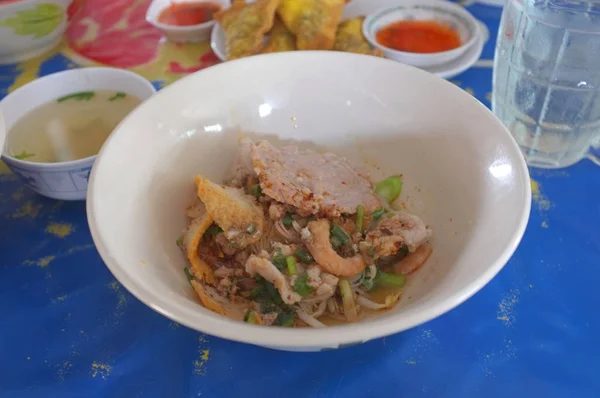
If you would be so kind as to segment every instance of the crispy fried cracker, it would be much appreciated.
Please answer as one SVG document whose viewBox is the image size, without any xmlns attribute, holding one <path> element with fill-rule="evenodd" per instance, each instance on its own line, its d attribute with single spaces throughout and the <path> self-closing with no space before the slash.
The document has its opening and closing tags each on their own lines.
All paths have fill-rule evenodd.
<svg viewBox="0 0 600 398">
<path fill-rule="evenodd" d="M 335 39 L 333 50 L 338 51 L 372 55 L 383 56 L 382 51 L 378 49 L 373 49 L 362 33 L 362 24 L 365 17 L 357 17 L 344 21 L 339 25 Z"/>
<path fill-rule="evenodd" d="M 290 32 L 280 19 L 276 17 L 273 27 L 269 34 L 270 35 L 267 43 L 260 53 L 268 53 L 279 52 L 292 51 L 296 50 L 296 38 L 292 32 Z"/>
<path fill-rule="evenodd" d="M 281 0 L 258 0 L 254 3 L 246 4 L 244 0 L 235 0 L 231 7 L 216 14 L 215 18 L 221 25 L 225 31 L 228 59 L 236 59 L 256 54 L 261 48 L 263 44 L 264 36 L 272 27 L 276 10 Z"/>
<path fill-rule="evenodd" d="M 282 0 L 277 10 L 279 16 L 289 30 L 296 35 L 296 42 L 298 50 L 329 50 L 333 48 L 337 26 L 341 19 L 344 5 L 344 0 Z"/>
</svg>

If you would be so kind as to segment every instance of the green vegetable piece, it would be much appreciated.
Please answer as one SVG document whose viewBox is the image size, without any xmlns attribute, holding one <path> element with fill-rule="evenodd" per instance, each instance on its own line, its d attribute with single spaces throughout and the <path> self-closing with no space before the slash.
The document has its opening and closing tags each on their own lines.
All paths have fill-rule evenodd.
<svg viewBox="0 0 600 398">
<path fill-rule="evenodd" d="M 297 273 L 297 265 L 296 260 L 294 256 L 288 256 L 285 258 L 286 262 L 288 271 L 290 275 L 296 275 Z"/>
<path fill-rule="evenodd" d="M 122 92 L 118 92 L 114 95 L 112 96 L 108 99 L 111 103 L 112 102 L 119 99 L 127 97 L 126 96 L 126 94 Z"/>
<path fill-rule="evenodd" d="M 380 285 L 391 287 L 398 287 L 396 288 L 402 287 L 405 283 L 405 279 L 406 279 L 404 275 L 399 275 L 391 273 L 387 273 L 380 270 L 379 269 L 375 278 L 375 284 Z"/>
<path fill-rule="evenodd" d="M 330 237 L 330 243 L 331 243 L 333 248 L 336 249 L 337 249 L 343 246 L 343 245 L 342 241 L 336 236 L 332 235 Z"/>
<path fill-rule="evenodd" d="M 281 253 L 281 249 L 276 249 L 275 253 L 271 260 L 271 261 L 277 268 L 281 270 L 286 268 L 287 266 L 286 260 L 285 256 Z"/>
<path fill-rule="evenodd" d="M 258 315 L 250 308 L 249 307 L 244 316 L 244 321 L 248 323 L 255 324 L 259 324 L 259 322 Z"/>
<path fill-rule="evenodd" d="M 96 95 L 93 91 L 87 91 L 85 92 L 81 92 L 68 95 L 57 99 L 57 102 L 60 103 L 71 99 L 79 101 L 88 101 Z"/>
<path fill-rule="evenodd" d="M 35 154 L 26 152 L 27 151 L 22 151 L 22 152 L 18 154 L 13 156 L 13 158 L 17 159 L 22 160 L 35 156 Z"/>
<path fill-rule="evenodd" d="M 295 255 L 301 262 L 305 264 L 309 264 L 313 263 L 314 259 L 310 253 L 301 249 L 297 249 L 299 250 L 296 250 Z"/>
<path fill-rule="evenodd" d="M 405 256 L 409 253 L 409 250 L 407 245 L 403 245 L 399 250 L 396 255 L 401 254 Z"/>
<path fill-rule="evenodd" d="M 184 271 L 190 284 L 191 286 L 192 284 L 192 282 L 193 276 L 192 276 L 188 267 L 184 267 Z"/>
<path fill-rule="evenodd" d="M 274 325 L 280 326 L 289 327 L 293 326 L 296 318 L 296 314 L 294 310 L 289 308 L 280 312 L 274 322 Z"/>
<path fill-rule="evenodd" d="M 374 280 L 375 279 L 368 278 L 364 278 L 361 283 L 362 286 L 369 291 L 372 290 L 375 285 Z"/>
<path fill-rule="evenodd" d="M 183 246 L 183 236 L 181 236 L 176 240 L 176 244 L 179 246 Z"/>
<path fill-rule="evenodd" d="M 363 232 L 364 216 L 364 210 L 365 212 L 364 206 L 360 205 L 359 204 L 357 208 L 356 225 L 356 231 L 361 233 Z"/>
<path fill-rule="evenodd" d="M 38 39 L 49 35 L 55 31 L 61 24 L 65 18 L 66 14 L 62 7 L 56 4 L 48 3 L 41 3 L 32 8 L 26 9 L 21 11 L 17 11 L 14 16 L 0 21 L 0 26 L 11 28 L 17 36 L 32 36 L 33 39 Z"/>
<path fill-rule="evenodd" d="M 254 224 L 251 224 L 247 227 L 246 232 L 249 234 L 253 234 L 256 230 L 256 228 Z"/>
<path fill-rule="evenodd" d="M 254 197 L 258 199 L 262 194 L 262 189 L 260 185 L 258 184 L 256 184 L 252 186 L 250 190 L 250 194 Z"/>
<path fill-rule="evenodd" d="M 341 245 L 346 245 L 350 242 L 350 238 L 346 232 L 339 226 L 336 224 L 332 224 L 330 231 L 331 235 L 332 236 L 338 238 L 341 243 Z"/>
<path fill-rule="evenodd" d="M 281 219 L 283 224 L 286 229 L 290 229 L 292 226 L 293 220 L 289 213 Z"/>
<path fill-rule="evenodd" d="M 205 232 L 205 235 L 211 236 L 215 236 L 224 231 L 217 225 L 212 224 Z"/>
<path fill-rule="evenodd" d="M 302 297 L 306 297 L 312 293 L 313 289 L 309 284 L 308 286 L 308 276 L 307 272 L 303 272 L 303 273 L 299 275 L 296 279 L 294 283 L 294 291 L 301 295 Z"/>
<path fill-rule="evenodd" d="M 402 189 L 403 183 L 403 179 L 399 176 L 393 176 L 385 179 L 376 184 L 375 189 L 376 193 L 385 199 L 389 203 L 393 202 L 400 194 Z"/>
<path fill-rule="evenodd" d="M 377 210 L 376 209 L 373 213 L 372 211 L 371 217 L 375 220 L 379 219 L 384 213 L 385 215 L 385 210 L 381 209 Z"/>
</svg>

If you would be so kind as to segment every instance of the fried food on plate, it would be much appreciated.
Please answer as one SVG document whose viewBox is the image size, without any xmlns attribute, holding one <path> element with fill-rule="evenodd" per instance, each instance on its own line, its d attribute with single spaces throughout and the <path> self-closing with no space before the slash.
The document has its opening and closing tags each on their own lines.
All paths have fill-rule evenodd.
<svg viewBox="0 0 600 398">
<path fill-rule="evenodd" d="M 225 31 L 228 59 L 235 59 L 256 54 L 262 47 L 265 34 L 270 31 L 273 25 L 276 10 L 281 0 L 258 0 L 253 3 L 246 4 L 244 0 L 234 0 L 230 8 L 215 14 L 215 18 L 221 25 Z"/>
<path fill-rule="evenodd" d="M 269 34 L 269 38 L 267 43 L 260 53 L 269 53 L 278 52 L 293 51 L 297 49 L 296 44 L 296 38 L 292 32 L 290 32 L 280 19 L 276 17 L 272 30 Z"/>
<path fill-rule="evenodd" d="M 371 55 L 382 56 L 382 51 L 378 49 L 373 49 L 362 33 L 362 24 L 365 17 L 357 17 L 344 21 L 339 25 L 335 39 L 333 50 L 347 52 Z"/>
<path fill-rule="evenodd" d="M 281 0 L 277 12 L 279 16 L 289 30 L 296 35 L 296 42 L 298 50 L 331 50 L 334 45 L 336 30 L 342 16 L 343 8 L 345 4 L 345 0 Z"/>
</svg>

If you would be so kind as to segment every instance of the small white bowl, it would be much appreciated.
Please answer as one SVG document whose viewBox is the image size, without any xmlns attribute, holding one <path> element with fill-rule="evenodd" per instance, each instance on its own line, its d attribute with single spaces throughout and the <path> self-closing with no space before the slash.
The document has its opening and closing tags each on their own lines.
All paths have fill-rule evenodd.
<svg viewBox="0 0 600 398">
<path fill-rule="evenodd" d="M 7 134 L 9 137 L 11 127 L 20 119 L 35 108 L 63 96 L 82 91 L 101 90 L 113 90 L 137 96 L 142 101 L 152 96 L 156 91 L 150 82 L 133 72 L 115 68 L 102 68 L 85 68 L 69 70 L 49 75 L 25 85 L 5 97 L 0 103 L 0 112 L 4 115 Z M 96 157 L 95 155 L 82 159 L 72 161 L 55 163 L 39 163 L 16 159 L 3 151 L 1 158 L 12 171 L 30 188 L 37 193 L 50 198 L 66 200 L 85 200 L 89 175 Z"/>
<path fill-rule="evenodd" d="M 162 23 L 158 21 L 161 12 L 174 3 L 212 3 L 220 5 L 222 9 L 229 8 L 231 2 L 228 0 L 153 0 L 146 14 L 146 20 L 151 24 L 164 32 L 167 38 L 172 41 L 182 43 L 188 43 L 205 41 L 209 40 L 213 26 L 215 26 L 215 21 L 213 20 L 201 24 L 186 26 L 176 26 Z"/>
<path fill-rule="evenodd" d="M 460 88 L 429 73 L 377 57 L 330 51 L 300 51 L 253 56 L 216 65 L 171 84 L 132 112 L 111 135 L 100 152 L 90 180 L 86 213 L 95 245 L 111 272 L 131 293 L 154 310 L 186 326 L 222 338 L 286 350 L 314 351 L 355 344 L 409 329 L 451 310 L 481 289 L 501 270 L 517 247 L 527 224 L 532 199 L 528 170 L 518 145 L 503 124 L 480 102 Z M 221 182 L 239 149 L 237 140 L 241 134 L 257 139 L 266 138 L 278 145 L 290 143 L 330 150 L 369 170 L 374 180 L 397 173 L 404 174 L 403 201 L 434 229 L 433 254 L 423 268 L 409 279 L 399 304 L 377 318 L 322 329 L 263 327 L 228 319 L 201 306 L 182 269 L 188 262 L 175 242 L 189 222 L 183 211 L 196 197 L 193 178 L 196 173 Z"/>
<path fill-rule="evenodd" d="M 9 0 L 0 2 L 0 64 L 7 64 L 20 62 L 37 56 L 49 50 L 59 44 L 67 27 L 67 9 L 73 0 Z"/>
<path fill-rule="evenodd" d="M 363 23 L 363 34 L 372 45 L 382 50 L 386 58 L 419 67 L 430 67 L 449 62 L 461 56 L 476 43 L 480 32 L 477 21 L 464 7 L 448 1 L 438 0 L 413 0 L 394 7 L 380 10 L 366 17 Z M 381 45 L 376 39 L 377 32 L 390 24 L 401 20 L 433 20 L 452 27 L 458 34 L 462 45 L 452 50 L 434 53 L 414 53 L 395 50 Z"/>
</svg>

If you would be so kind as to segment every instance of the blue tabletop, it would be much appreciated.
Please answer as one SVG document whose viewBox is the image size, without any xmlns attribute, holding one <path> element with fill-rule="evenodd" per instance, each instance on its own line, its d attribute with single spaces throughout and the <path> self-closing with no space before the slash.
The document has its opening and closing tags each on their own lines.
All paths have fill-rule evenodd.
<svg viewBox="0 0 600 398">
<path fill-rule="evenodd" d="M 129 294 L 108 271 L 94 247 L 86 221 L 84 202 L 63 202 L 43 198 L 30 192 L 0 163 L 0 397 L 8 397 L 334 397 L 578 397 L 597 397 L 600 393 L 600 316 L 600 169 L 587 160 L 576 165 L 560 171 L 531 170 L 534 203 L 527 231 L 513 258 L 492 282 L 461 306 L 435 320 L 405 332 L 350 348 L 316 353 L 287 353 L 227 341 L 190 330 L 157 314 Z M 470 4 L 469 9 L 489 26 L 492 36 L 478 65 L 452 80 L 489 106 L 491 83 L 491 61 L 500 12 L 497 8 Z M 18 65 L 0 67 L 0 98 L 22 73 Z M 73 66 L 65 56 L 58 54 L 43 62 L 39 69 L 40 76 Z"/>
</svg>

